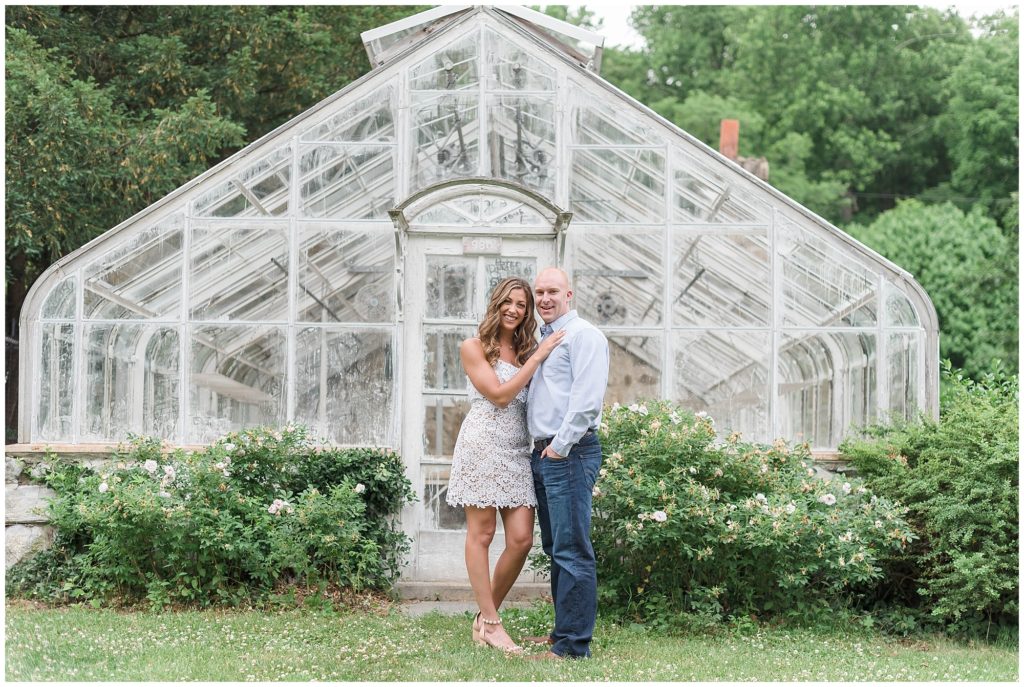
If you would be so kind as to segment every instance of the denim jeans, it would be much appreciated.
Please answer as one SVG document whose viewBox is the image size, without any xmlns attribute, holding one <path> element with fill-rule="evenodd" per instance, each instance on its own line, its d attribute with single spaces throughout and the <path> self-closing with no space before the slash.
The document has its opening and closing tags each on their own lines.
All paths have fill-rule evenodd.
<svg viewBox="0 0 1024 687">
<path fill-rule="evenodd" d="M 563 460 L 541 459 L 539 450 L 532 453 L 531 463 L 538 502 L 537 512 L 540 525 L 543 550 L 551 559 L 551 589 L 555 607 L 555 625 L 551 637 L 554 642 L 550 650 L 560 656 L 587 657 L 596 619 L 597 597 L 596 561 L 590 538 L 592 492 L 602 460 L 602 448 L 595 432 L 588 432 Z"/>
</svg>

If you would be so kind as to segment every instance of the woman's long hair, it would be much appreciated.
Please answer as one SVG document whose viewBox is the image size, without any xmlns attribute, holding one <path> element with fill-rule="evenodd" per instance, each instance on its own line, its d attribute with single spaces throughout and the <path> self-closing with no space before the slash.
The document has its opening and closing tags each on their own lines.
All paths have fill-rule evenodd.
<svg viewBox="0 0 1024 687">
<path fill-rule="evenodd" d="M 523 321 L 518 325 L 513 333 L 513 346 L 517 365 L 521 366 L 529 357 L 535 346 L 535 334 L 537 326 L 534 314 L 534 299 L 531 287 L 524 279 L 517 277 L 503 279 L 492 291 L 485 315 L 479 327 L 479 335 L 488 364 L 493 366 L 500 357 L 500 344 L 498 338 L 500 323 L 499 307 L 510 299 L 511 292 L 516 289 L 521 289 L 525 292 L 526 312 Z"/>
</svg>

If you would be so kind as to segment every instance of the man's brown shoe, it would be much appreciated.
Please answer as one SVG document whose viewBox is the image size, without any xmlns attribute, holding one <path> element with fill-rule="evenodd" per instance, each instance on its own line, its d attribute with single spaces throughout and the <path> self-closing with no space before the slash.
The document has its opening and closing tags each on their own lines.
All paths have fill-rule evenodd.
<svg viewBox="0 0 1024 687">
<path fill-rule="evenodd" d="M 533 660 L 537 661 L 544 660 L 563 660 L 564 657 L 554 653 L 550 651 L 546 651 L 542 653 L 526 655 L 525 658 L 529 660 Z"/>
<path fill-rule="evenodd" d="M 537 644 L 544 644 L 551 645 L 555 643 L 549 635 L 545 635 L 543 636 L 530 636 L 522 637 L 520 641 Z"/>
</svg>

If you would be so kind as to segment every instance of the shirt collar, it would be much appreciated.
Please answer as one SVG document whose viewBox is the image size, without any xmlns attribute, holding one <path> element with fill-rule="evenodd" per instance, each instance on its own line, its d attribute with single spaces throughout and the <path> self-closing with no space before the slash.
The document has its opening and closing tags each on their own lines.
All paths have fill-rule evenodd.
<svg viewBox="0 0 1024 687">
<path fill-rule="evenodd" d="M 554 321 L 549 324 L 543 324 L 540 329 L 542 336 L 546 336 L 556 330 L 562 328 L 572 320 L 578 317 L 577 311 L 573 309 L 564 314 Z"/>
</svg>

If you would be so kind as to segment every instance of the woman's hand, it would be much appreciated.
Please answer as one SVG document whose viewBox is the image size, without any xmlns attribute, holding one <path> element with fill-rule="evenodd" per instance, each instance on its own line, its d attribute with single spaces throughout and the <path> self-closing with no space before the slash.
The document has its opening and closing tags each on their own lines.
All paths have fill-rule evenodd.
<svg viewBox="0 0 1024 687">
<path fill-rule="evenodd" d="M 557 346 L 561 343 L 565 336 L 565 330 L 559 330 L 547 336 L 538 346 L 532 357 L 537 357 L 538 362 L 543 362 Z"/>
</svg>

